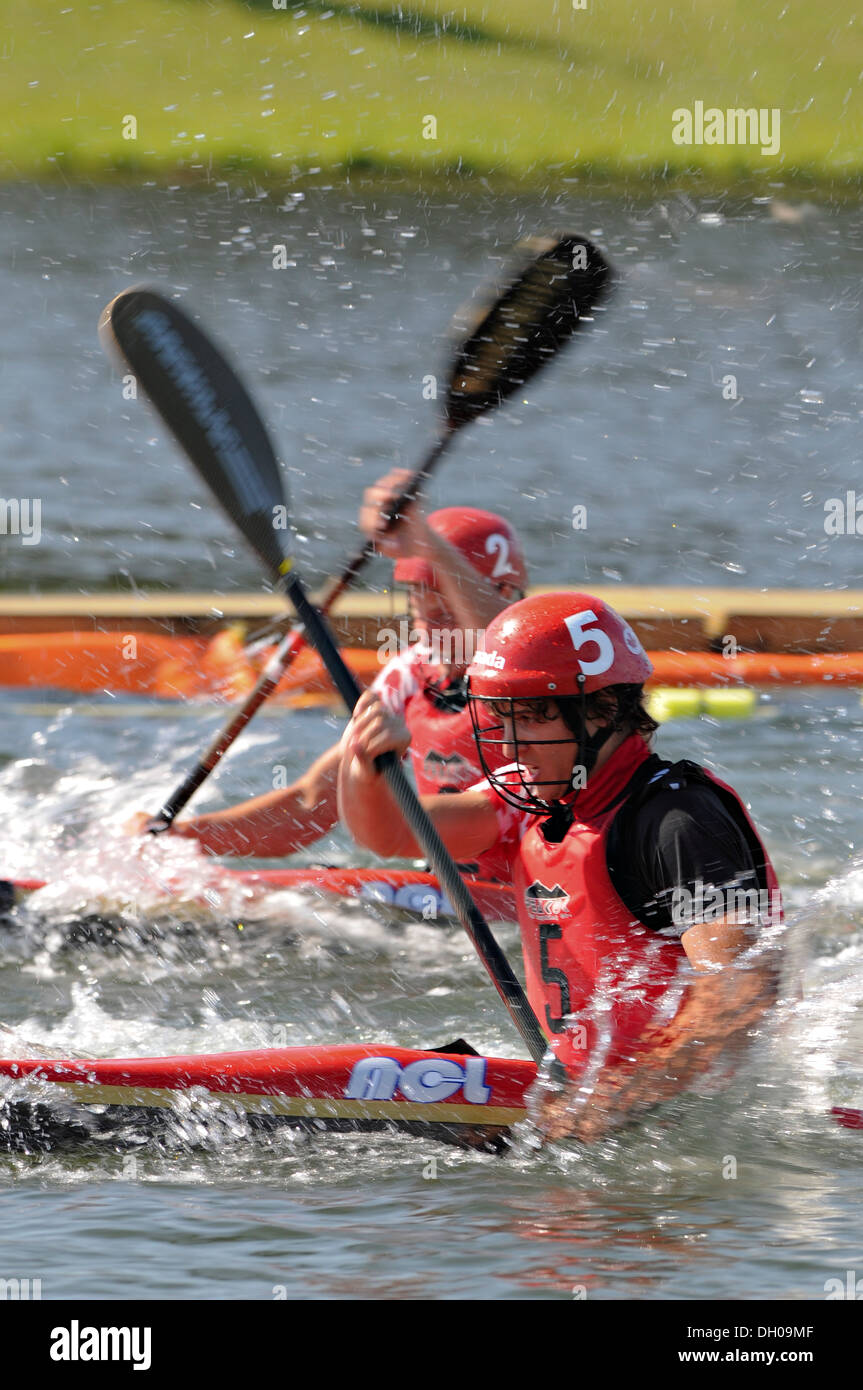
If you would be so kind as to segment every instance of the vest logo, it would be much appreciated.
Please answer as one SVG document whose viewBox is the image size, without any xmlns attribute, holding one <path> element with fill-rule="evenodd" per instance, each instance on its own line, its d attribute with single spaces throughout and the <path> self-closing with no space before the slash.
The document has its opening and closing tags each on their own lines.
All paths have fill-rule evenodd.
<svg viewBox="0 0 863 1390">
<path fill-rule="evenodd" d="M 467 778 L 475 781 L 479 775 L 476 769 L 461 754 L 455 753 L 447 755 L 432 749 L 425 757 L 423 761 L 423 769 L 427 776 L 437 782 L 451 784 L 454 780 L 463 781 Z"/>
<path fill-rule="evenodd" d="M 505 658 L 496 651 L 488 651 L 481 649 L 475 652 L 473 660 L 477 665 L 488 666 L 499 670 L 504 669 L 505 663 Z"/>
<path fill-rule="evenodd" d="M 562 915 L 569 906 L 570 896 L 559 884 L 549 887 L 535 879 L 525 890 L 524 896 L 525 906 L 529 915 L 536 920 L 554 919 Z"/>
<path fill-rule="evenodd" d="M 365 1057 L 354 1065 L 345 1093 L 347 1099 L 386 1101 L 394 1100 L 397 1089 L 403 1099 L 414 1102 L 433 1103 L 448 1099 L 461 1089 L 464 1101 L 470 1104 L 486 1105 L 491 1097 L 491 1089 L 485 1082 L 486 1059 L 481 1057 L 464 1057 L 459 1059 L 442 1055 L 440 1057 L 419 1059 L 403 1067 L 395 1059 L 384 1056 Z"/>
</svg>

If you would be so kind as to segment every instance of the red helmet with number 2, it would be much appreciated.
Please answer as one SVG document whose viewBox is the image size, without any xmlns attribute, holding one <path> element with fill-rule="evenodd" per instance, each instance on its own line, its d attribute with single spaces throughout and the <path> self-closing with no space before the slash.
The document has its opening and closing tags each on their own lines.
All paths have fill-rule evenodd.
<svg viewBox="0 0 863 1390">
<path fill-rule="evenodd" d="M 429 527 L 460 552 L 474 569 L 497 585 L 507 583 L 522 591 L 527 585 L 527 570 L 521 545 L 515 531 L 505 519 L 496 514 L 475 508 L 453 507 L 439 510 L 428 516 Z M 435 572 L 431 564 L 420 558 L 403 558 L 396 561 L 393 580 L 398 583 L 423 583 L 437 588 Z"/>
<path fill-rule="evenodd" d="M 600 599 L 578 591 L 539 594 L 517 602 L 498 615 L 486 630 L 483 649 L 477 652 L 468 671 L 470 696 L 479 699 L 559 698 L 585 694 L 618 684 L 642 685 L 654 670 L 636 634 L 624 619 Z"/>
</svg>

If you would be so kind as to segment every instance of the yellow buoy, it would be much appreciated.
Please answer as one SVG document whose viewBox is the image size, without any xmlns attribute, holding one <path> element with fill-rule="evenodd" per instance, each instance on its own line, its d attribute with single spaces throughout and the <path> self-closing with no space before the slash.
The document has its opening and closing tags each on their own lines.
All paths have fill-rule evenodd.
<svg viewBox="0 0 863 1390">
<path fill-rule="evenodd" d="M 752 687 L 734 687 L 710 689 L 703 692 L 704 713 L 716 718 L 750 718 L 757 707 L 757 693 Z"/>
<path fill-rule="evenodd" d="M 674 719 L 696 717 L 701 713 L 703 705 L 703 692 L 697 688 L 660 686 L 653 689 L 648 693 L 647 708 L 652 717 L 661 723 Z"/>
</svg>

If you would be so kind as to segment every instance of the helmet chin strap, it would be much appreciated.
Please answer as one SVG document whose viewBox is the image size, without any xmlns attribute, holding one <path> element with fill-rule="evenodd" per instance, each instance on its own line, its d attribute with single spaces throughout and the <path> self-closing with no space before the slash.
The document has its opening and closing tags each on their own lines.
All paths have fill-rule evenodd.
<svg viewBox="0 0 863 1390">
<path fill-rule="evenodd" d="M 580 763 L 576 765 L 584 768 L 587 779 L 594 769 L 599 753 L 614 731 L 613 722 L 601 726 L 592 734 L 587 733 L 587 696 L 585 688 L 586 681 L 583 673 L 579 673 L 577 680 L 580 688 L 580 708 L 579 712 L 580 730 L 574 732 L 578 739 L 578 748 Z"/>
<path fill-rule="evenodd" d="M 592 734 L 587 732 L 587 700 L 584 675 L 580 673 L 578 679 L 580 690 L 579 729 L 570 729 L 577 741 L 577 754 L 579 761 L 573 765 L 573 774 L 576 768 L 583 768 L 586 782 L 594 769 L 600 752 L 615 730 L 612 723 L 601 726 Z M 566 797 L 549 803 L 549 815 L 541 824 L 541 832 L 548 843 L 559 843 L 567 832 L 573 820 L 576 804 L 583 788 L 579 787 L 567 793 Z"/>
<path fill-rule="evenodd" d="M 612 735 L 613 731 L 610 725 L 599 729 L 593 734 L 585 734 L 579 746 L 582 762 L 588 777 L 595 767 L 601 749 Z"/>
</svg>

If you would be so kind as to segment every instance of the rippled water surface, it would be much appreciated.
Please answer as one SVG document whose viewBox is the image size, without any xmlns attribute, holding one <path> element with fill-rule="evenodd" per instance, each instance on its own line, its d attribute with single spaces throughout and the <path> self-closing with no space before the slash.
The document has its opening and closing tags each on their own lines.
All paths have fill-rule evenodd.
<svg viewBox="0 0 863 1390">
<path fill-rule="evenodd" d="M 574 190 L 546 200 L 425 197 L 366 191 L 255 194 L 26 188 L 4 189 L 0 209 L 0 276 L 6 309 L 0 329 L 5 466 L 43 502 L 43 544 L 3 547 L 0 575 L 14 586 L 108 587 L 163 583 L 188 589 L 259 586 L 259 569 L 212 506 L 144 403 L 123 401 L 120 373 L 110 374 L 95 335 L 100 311 L 115 292 L 142 281 L 182 295 L 232 352 L 265 410 L 286 470 L 309 572 L 326 573 L 343 555 L 362 486 L 392 463 L 412 464 L 433 432 L 434 404 L 422 398 L 426 377 L 445 373 L 448 319 L 524 234 L 564 226 L 597 237 L 622 273 L 618 293 L 604 319 L 510 406 L 464 435 L 431 486 L 435 502 L 495 503 L 523 530 L 537 581 L 852 586 L 861 582 L 856 537 L 826 538 L 823 501 L 855 487 L 861 401 L 859 263 L 863 233 L 859 211 L 814 210 L 795 226 L 771 219 L 767 197 L 732 214 L 673 198 L 661 206 L 585 203 Z M 572 532 L 572 508 L 588 506 L 588 532 Z M 288 267 L 272 270 L 274 247 L 284 246 Z"/>
</svg>

